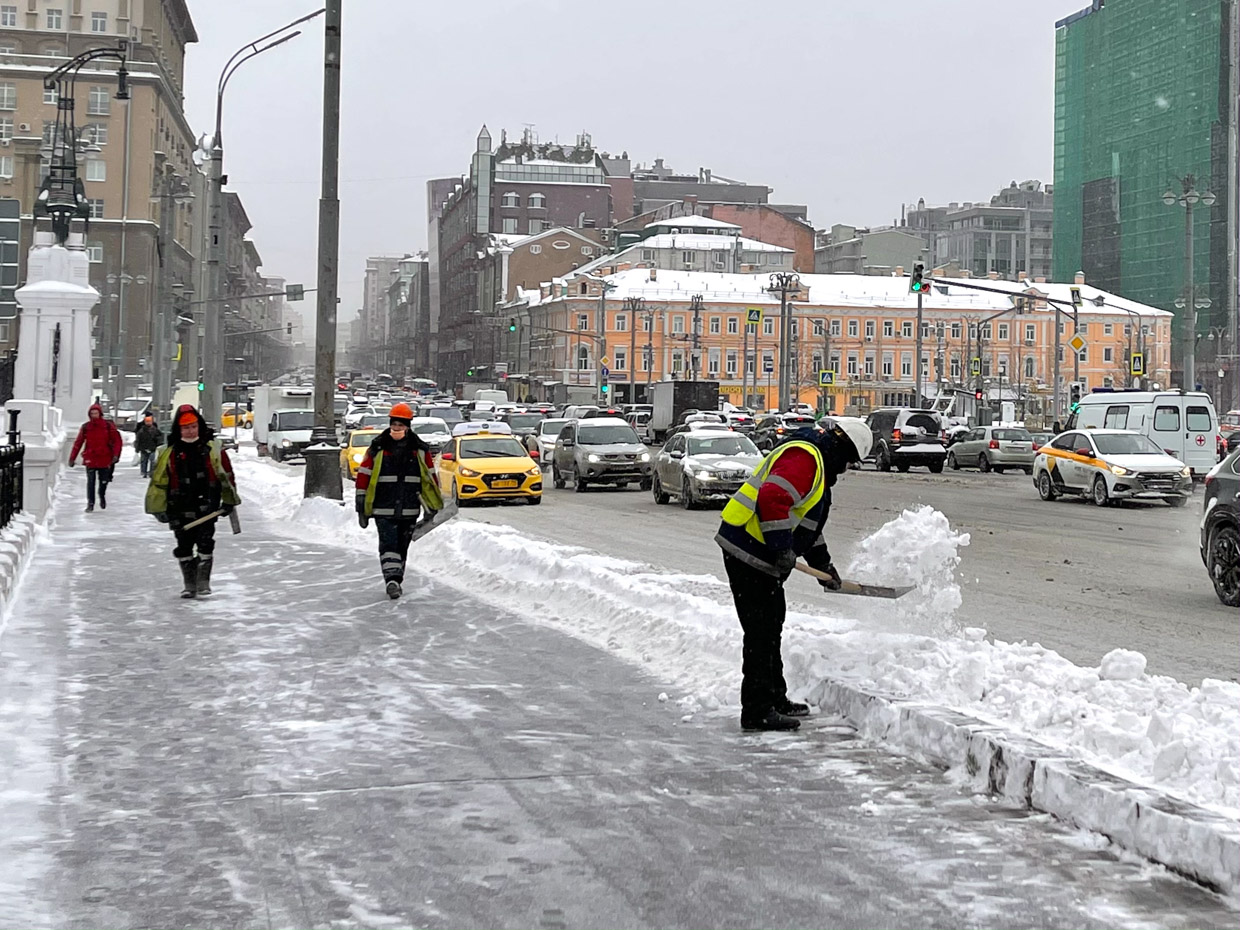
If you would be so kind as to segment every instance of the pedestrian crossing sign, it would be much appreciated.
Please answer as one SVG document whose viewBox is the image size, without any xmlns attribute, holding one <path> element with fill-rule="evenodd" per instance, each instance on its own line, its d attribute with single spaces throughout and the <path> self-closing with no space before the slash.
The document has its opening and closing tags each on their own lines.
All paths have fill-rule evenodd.
<svg viewBox="0 0 1240 930">
<path fill-rule="evenodd" d="M 759 325 L 762 321 L 762 308 L 751 307 L 746 309 L 747 317 L 746 322 L 750 325 Z"/>
<path fill-rule="evenodd" d="M 975 376 L 979 376 L 982 370 L 981 357 L 973 357 L 971 361 L 971 373 Z"/>
<path fill-rule="evenodd" d="M 835 370 L 819 370 L 819 386 L 833 386 L 835 381 Z"/>
<path fill-rule="evenodd" d="M 1138 376 L 1144 374 L 1144 354 L 1139 352 L 1131 354 L 1131 375 Z"/>
</svg>

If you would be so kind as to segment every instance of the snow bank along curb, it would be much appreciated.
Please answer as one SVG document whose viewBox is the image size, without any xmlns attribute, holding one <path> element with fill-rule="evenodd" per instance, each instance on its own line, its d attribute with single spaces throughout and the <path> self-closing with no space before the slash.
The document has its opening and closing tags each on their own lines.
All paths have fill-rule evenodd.
<svg viewBox="0 0 1240 930">
<path fill-rule="evenodd" d="M 823 680 L 807 698 L 822 710 L 842 716 L 863 735 L 917 754 L 931 762 L 964 772 L 973 788 L 1001 796 L 1014 803 L 1051 814 L 1076 825 L 1107 836 L 1113 843 L 1229 895 L 1240 891 L 1240 824 L 1202 807 L 1181 801 L 1093 767 L 1036 740 L 1023 738 L 957 711 L 869 691 L 839 680 Z"/>
<path fill-rule="evenodd" d="M 17 584 L 28 561 L 37 537 L 38 525 L 33 516 L 25 513 L 18 513 L 13 516 L 8 526 L 0 531 L 0 618 L 6 612 L 11 601 Z M 0 621 L 0 629 L 4 625 Z"/>
<path fill-rule="evenodd" d="M 1240 684 L 1206 679 L 1198 688 L 1146 672 L 1142 654 L 1114 648 L 1094 667 L 1081 667 L 1037 643 L 992 641 L 981 628 L 960 629 L 954 615 L 961 602 L 959 549 L 969 543 L 939 512 L 923 507 L 906 511 L 857 545 L 845 573 L 862 581 L 917 586 L 898 601 L 813 596 L 810 604 L 791 603 L 782 643 L 789 694 L 842 713 L 859 731 L 968 774 L 977 790 L 994 790 L 1016 803 L 1037 808 L 1110 837 L 1116 844 L 1219 888 L 1240 889 L 1237 833 L 1240 829 Z M 684 723 L 701 714 L 730 716 L 738 712 L 741 635 L 727 585 L 712 575 L 690 575 L 528 535 L 513 528 L 459 518 L 418 547 L 411 570 L 496 605 L 590 643 L 645 667 L 654 677 L 677 686 Z M 349 508 L 321 500 L 303 500 L 300 475 L 244 458 L 239 464 L 243 487 L 294 536 L 374 552 L 374 534 L 359 530 Z"/>
</svg>

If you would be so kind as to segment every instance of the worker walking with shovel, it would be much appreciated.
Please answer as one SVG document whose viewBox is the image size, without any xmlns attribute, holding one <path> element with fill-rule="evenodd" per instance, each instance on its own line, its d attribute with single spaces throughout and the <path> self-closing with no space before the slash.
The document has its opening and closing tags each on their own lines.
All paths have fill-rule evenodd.
<svg viewBox="0 0 1240 930">
<path fill-rule="evenodd" d="M 214 559 L 216 523 L 221 516 L 234 517 L 234 532 L 238 531 L 233 510 L 240 502 L 229 458 L 197 410 L 190 404 L 177 408 L 169 434 L 168 444 L 160 453 L 152 472 L 144 509 L 173 530 L 177 542 L 173 552 L 180 565 L 184 587 L 180 597 L 188 599 L 211 594 L 210 582 Z"/>
<path fill-rule="evenodd" d="M 863 461 L 873 441 L 870 427 L 856 418 L 841 418 L 828 429 L 806 428 L 793 433 L 790 440 L 773 450 L 725 506 L 716 540 L 720 547 L 743 634 L 741 705 L 741 727 L 746 730 L 794 730 L 800 727 L 797 718 L 809 714 L 808 705 L 789 701 L 781 657 L 781 635 L 787 609 L 783 587 L 801 555 L 818 574 L 819 582 L 826 589 L 839 590 L 844 584 L 834 566 L 823 533 L 831 503 L 831 487 L 851 463 Z"/>
</svg>

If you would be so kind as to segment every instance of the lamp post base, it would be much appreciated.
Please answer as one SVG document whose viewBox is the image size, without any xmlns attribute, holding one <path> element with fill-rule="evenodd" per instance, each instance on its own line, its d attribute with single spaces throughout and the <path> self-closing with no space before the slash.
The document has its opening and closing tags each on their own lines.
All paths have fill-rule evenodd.
<svg viewBox="0 0 1240 930">
<path fill-rule="evenodd" d="M 343 500 L 343 487 L 340 466 L 340 448 L 332 431 L 316 428 L 312 434 L 311 445 L 304 450 L 305 462 L 305 474 L 304 497 L 321 497 L 338 501 Z"/>
</svg>

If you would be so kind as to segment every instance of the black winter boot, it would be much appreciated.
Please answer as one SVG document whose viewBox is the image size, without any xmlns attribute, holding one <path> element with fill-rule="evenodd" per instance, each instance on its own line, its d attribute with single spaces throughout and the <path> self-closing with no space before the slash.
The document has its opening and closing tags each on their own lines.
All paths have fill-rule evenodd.
<svg viewBox="0 0 1240 930">
<path fill-rule="evenodd" d="M 196 588 L 198 596 L 210 595 L 212 592 L 210 585 L 210 579 L 213 566 L 213 555 L 203 555 L 198 558 L 196 576 Z"/>
<path fill-rule="evenodd" d="M 742 729 L 748 731 L 790 731 L 799 729 L 800 722 L 792 717 L 771 709 L 761 716 L 747 716 L 743 714 L 741 720 Z"/>
<path fill-rule="evenodd" d="M 198 557 L 188 557 L 179 560 L 183 578 L 184 588 L 180 596 L 183 600 L 196 598 L 198 591 Z"/>
<path fill-rule="evenodd" d="M 801 717 L 808 716 L 810 712 L 809 706 L 805 703 L 795 702 L 791 701 L 785 697 L 782 701 L 776 702 L 775 710 L 786 716 L 795 717 Z"/>
<path fill-rule="evenodd" d="M 394 580 L 386 582 L 385 589 L 388 597 L 394 600 L 400 598 L 402 594 L 401 584 Z"/>
</svg>

